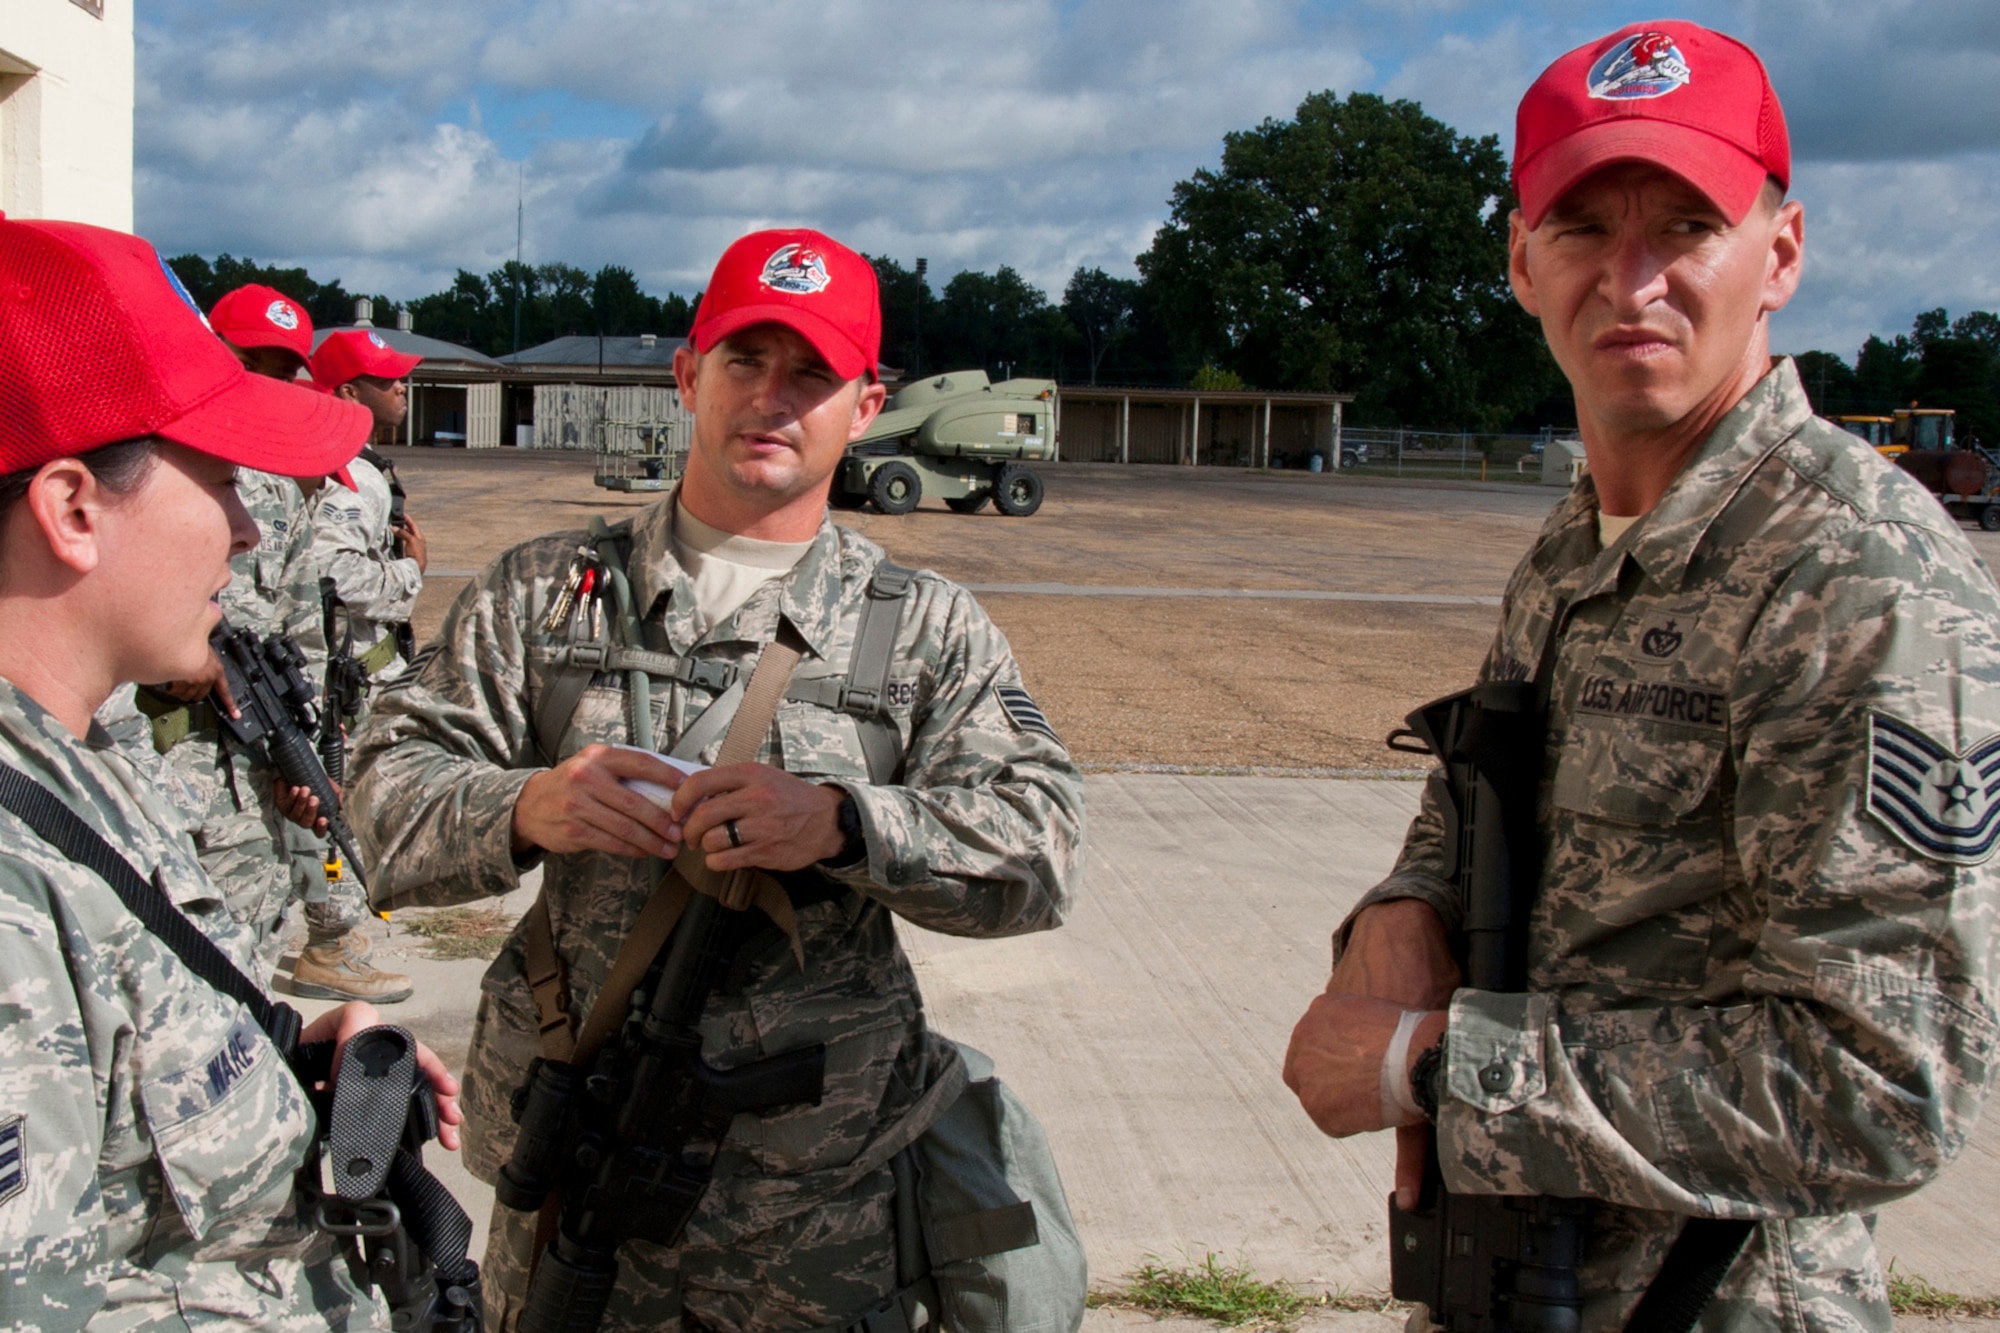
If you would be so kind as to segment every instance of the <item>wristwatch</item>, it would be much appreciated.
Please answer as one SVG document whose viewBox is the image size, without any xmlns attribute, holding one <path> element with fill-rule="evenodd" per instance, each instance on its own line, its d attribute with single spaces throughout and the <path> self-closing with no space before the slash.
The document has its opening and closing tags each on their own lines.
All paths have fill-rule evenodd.
<svg viewBox="0 0 2000 1333">
<path fill-rule="evenodd" d="M 843 839 L 842 849 L 834 857 L 824 858 L 818 864 L 834 869 L 845 869 L 864 859 L 866 855 L 866 844 L 856 800 L 851 793 L 842 788 L 842 800 L 836 812 L 837 828 Z"/>
<path fill-rule="evenodd" d="M 1428 1121 L 1436 1123 L 1443 1079 L 1444 1039 L 1441 1035 L 1438 1041 L 1419 1054 L 1410 1070 L 1411 1096 Z"/>
</svg>

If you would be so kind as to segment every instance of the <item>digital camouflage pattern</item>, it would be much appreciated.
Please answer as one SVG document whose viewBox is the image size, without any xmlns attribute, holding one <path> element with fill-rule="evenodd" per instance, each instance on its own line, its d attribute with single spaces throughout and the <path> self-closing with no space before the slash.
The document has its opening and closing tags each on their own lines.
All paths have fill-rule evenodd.
<svg viewBox="0 0 2000 1333">
<path fill-rule="evenodd" d="M 1447 1181 L 1457 1191 L 1597 1197 L 1585 1283 L 1587 1328 L 1621 1328 L 1687 1214 L 1761 1220 L 1702 1325 L 1708 1329 L 1890 1329 L 1890 1313 L 1865 1214 L 1929 1181 L 1964 1144 L 1995 1071 L 1994 935 L 2000 888 L 1991 842 L 1974 863 L 1918 851 L 1896 821 L 1989 829 L 1998 791 L 1951 790 L 1957 769 L 1945 764 L 1926 786 L 1927 816 L 1886 818 L 1869 804 L 1885 780 L 1869 741 L 1873 719 L 1890 719 L 1961 755 L 2000 730 L 2000 592 L 1954 522 L 1924 490 L 1853 437 L 1813 417 L 1790 361 L 1783 361 L 1737 405 L 1651 513 L 1600 554 L 1588 479 L 1558 508 L 1513 578 L 1483 679 L 1528 678 L 1556 622 L 1551 726 L 1540 804 L 1547 851 L 1532 927 L 1529 994 L 1459 991 L 1451 1006 L 1438 1141 Z M 1426 799 L 1393 874 L 1363 901 L 1418 896 L 1455 925 L 1460 915 L 1441 880 L 1439 812 Z"/>
<path fill-rule="evenodd" d="M 0 1193 L 0 1328 L 51 1331 L 85 1328 L 184 1327 L 211 1321 L 268 1330 L 387 1329 L 386 1311 L 352 1286 L 330 1240 L 313 1230 L 292 1182 L 315 1131 L 314 1115 L 299 1086 L 247 1011 L 202 982 L 140 924 L 106 883 L 70 862 L 0 809 L 0 1122 L 23 1150 L 16 1190 Z M 234 923 L 149 781 L 110 752 L 114 740 L 98 727 L 81 743 L 31 700 L 0 680 L 0 758 L 52 791 L 150 877 L 240 965 L 249 963 L 250 939 Z"/>
<path fill-rule="evenodd" d="M 839 782 L 855 794 L 868 846 L 865 860 L 836 875 L 853 893 L 797 912 L 805 969 L 778 935 L 754 959 L 740 993 L 713 998 L 701 1023 L 705 1058 L 724 1067 L 822 1041 L 829 1050 L 824 1104 L 736 1118 L 681 1253 L 629 1243 L 606 1331 L 672 1327 L 684 1300 L 704 1326 L 729 1333 L 814 1327 L 856 1313 L 893 1287 L 887 1144 L 924 1126 L 902 1122 L 953 1057 L 926 1028 L 914 975 L 895 937 L 892 912 L 933 930 L 986 938 L 1055 927 L 1073 896 L 1082 852 L 1082 781 L 1061 742 L 1010 717 L 1000 693 L 1023 685 L 1008 644 L 967 591 L 935 575 L 919 573 L 903 610 L 887 702 L 907 751 L 898 785 L 871 786 L 855 722 L 846 715 L 797 701 L 783 704 L 762 758 L 807 778 Z M 460 594 L 420 667 L 379 695 L 372 724 L 359 738 L 351 811 L 379 905 L 462 902 L 515 889 L 522 869 L 510 854 L 510 818 L 520 786 L 540 767 L 530 726 L 553 656 L 539 625 L 586 534 L 571 531 L 514 547 Z M 880 548 L 827 522 L 793 572 L 769 584 L 702 636 L 689 581 L 671 553 L 669 497 L 637 520 L 630 569 L 650 648 L 749 670 L 784 618 L 809 646 L 795 679 L 845 674 L 864 594 Z M 518 931 L 488 973 L 465 1079 L 468 1168 L 490 1181 L 512 1150 L 508 1098 L 538 1050 Z M 543 888 L 579 1024 L 648 892 L 652 863 L 590 854 L 548 857 Z M 602 675 L 586 693 L 558 747 L 564 757 L 592 742 L 629 742 L 622 677 Z M 500 1208 L 485 1268 L 489 1301 L 520 1295 L 529 1228 Z M 717 693 L 654 676 L 651 747 L 667 751 Z"/>
<path fill-rule="evenodd" d="M 266 975 L 283 947 L 286 912 L 292 900 L 326 896 L 323 840 L 286 822 L 275 803 L 276 771 L 224 746 L 215 729 L 194 731 L 167 752 L 169 761 L 200 794 L 203 812 L 194 836 L 205 870 L 222 890 L 234 918 L 254 930 L 259 941 L 259 975 Z M 230 624 L 290 636 L 300 644 L 315 683 L 324 676 L 326 657 L 317 561 L 307 502 L 296 481 L 240 467 L 236 482 L 238 494 L 260 531 L 260 545 L 231 559 L 231 579 L 219 599 Z M 360 922 L 368 911 L 359 889 L 349 884 L 331 910 L 348 925 Z"/>
<path fill-rule="evenodd" d="M 312 516 L 314 555 L 321 575 L 332 578 L 352 628 L 354 655 L 365 657 L 393 635 L 395 625 L 409 620 L 422 585 L 421 572 L 415 558 L 394 556 L 394 537 L 390 525 L 392 494 L 381 471 L 361 457 L 348 464 L 356 490 L 331 482 L 318 491 Z M 405 666 L 398 654 L 371 675 L 392 680 Z"/>
</svg>

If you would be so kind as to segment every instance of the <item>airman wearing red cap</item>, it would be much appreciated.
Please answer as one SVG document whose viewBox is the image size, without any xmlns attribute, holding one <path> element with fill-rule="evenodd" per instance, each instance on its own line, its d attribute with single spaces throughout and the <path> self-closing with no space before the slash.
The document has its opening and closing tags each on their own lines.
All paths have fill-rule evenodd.
<svg viewBox="0 0 2000 1333">
<path fill-rule="evenodd" d="M 385 683 L 400 674 L 414 646 L 408 643 L 408 624 L 427 564 L 427 540 L 416 520 L 405 511 L 403 491 L 387 458 L 368 447 L 352 467 L 353 493 L 329 490 L 320 496 L 314 518 L 316 550 L 324 574 L 331 579 L 354 637 L 354 651 L 372 681 Z M 335 331 L 323 339 L 311 362 L 315 385 L 367 408 L 375 416 L 377 440 L 391 441 L 408 414 L 407 376 L 423 358 L 396 350 L 373 328 Z M 365 717 L 365 710 L 353 720 L 356 728 Z"/>
<path fill-rule="evenodd" d="M 196 679 L 140 688 L 136 702 L 151 719 L 152 739 L 202 798 L 195 837 L 204 868 L 222 891 L 233 915 L 257 937 L 259 967 L 267 974 L 287 944 L 290 903 L 303 901 L 309 938 L 292 984 L 313 997 L 396 1003 L 413 993 L 408 977 L 380 971 L 364 961 L 370 950 L 361 929 L 370 915 L 358 882 L 350 875 L 328 883 L 329 848 L 313 830 L 317 804 L 306 789 L 288 787 L 257 758 L 228 744 L 207 700 L 221 678 L 220 663 Z M 327 665 L 319 578 L 306 492 L 291 478 L 243 467 L 236 476 L 237 493 L 260 531 L 256 548 L 231 559 L 232 579 L 220 598 L 232 625 L 288 636 L 302 648 L 311 680 L 322 681 Z M 299 305 L 269 286 L 251 284 L 226 293 L 210 311 L 209 325 L 251 373 L 289 383 L 307 366 L 312 337 L 311 319 Z"/>
<path fill-rule="evenodd" d="M 298 1172 L 317 1135 L 313 1106 L 264 1024 L 284 1030 L 248 969 L 254 950 L 183 838 L 152 774 L 115 749 L 92 715 L 124 683 L 189 678 L 204 669 L 232 554 L 250 552 L 259 535 L 231 484 L 237 467 L 316 477 L 343 465 L 366 435 L 365 413 L 309 390 L 251 375 L 222 347 L 154 249 L 138 238 L 71 223 L 0 221 L 0 1010 L 0 1327 L 183 1326 L 196 1310 L 244 1329 L 387 1327 L 381 1304 L 358 1291 L 334 1239 L 301 1223 L 317 1201 L 297 1193 Z M 370 1005 L 334 1010 L 305 1027 L 303 1038 L 345 1040 L 377 1019 Z M 455 1083 L 427 1050 L 420 1054 L 453 1124 Z"/>
<path fill-rule="evenodd" d="M 1526 990 L 1462 976 L 1467 908 L 1447 877 L 1446 812 L 1430 791 L 1397 867 L 1336 933 L 1333 979 L 1296 1027 L 1284 1075 L 1327 1134 L 1399 1126 L 1398 1201 L 1414 1208 L 1431 1134 L 1441 1183 L 1458 1195 L 1584 1198 L 1580 1285 L 1580 1327 L 1890 1329 L 1870 1214 L 1932 1178 L 1963 1144 L 2000 1057 L 1992 923 L 1999 915 L 2000 593 L 1951 518 L 1912 480 L 1811 410 L 1791 361 L 1771 356 L 1769 322 L 1799 285 L 1804 241 L 1783 114 L 1760 60 L 1743 43 L 1687 22 L 1632 25 L 1561 57 L 1527 91 L 1516 126 L 1510 277 L 1572 387 L 1588 470 L 1515 573 L 1482 682 L 1532 682 L 1547 711 L 1547 744 L 1518 798 L 1538 814 L 1539 892 L 1521 911 Z M 1555 1327 L 1546 1248 L 1526 1264 L 1481 1267 L 1481 1289 Z M 1396 1294 L 1438 1306 L 1441 1289 L 1399 1283 Z M 1467 1307 L 1432 1308 L 1447 1327 L 1471 1327 Z M 1398 1237 L 1428 1235 L 1426 1222 L 1397 1223 Z"/>
<path fill-rule="evenodd" d="M 1079 874 L 1082 785 L 1064 746 L 1025 688 L 1008 645 L 967 591 L 931 573 L 902 570 L 826 515 L 832 473 L 884 402 L 875 372 L 881 327 L 875 274 L 864 257 L 817 231 L 749 234 L 722 255 L 674 368 L 694 422 L 685 473 L 676 492 L 617 528 L 552 534 L 507 551 L 455 602 L 423 667 L 381 697 L 356 753 L 352 819 L 374 862 L 377 905 L 467 901 L 513 887 L 526 864 L 543 864 L 543 893 L 525 937 L 491 969 L 468 1063 L 479 1123 L 472 1169 L 493 1180 L 516 1141 L 510 1102 L 537 1056 L 580 1060 L 580 1025 L 625 1012 L 627 995 L 606 979 L 622 947 L 652 959 L 664 908 L 736 871 L 773 916 L 773 952 L 746 951 L 742 985 L 706 1001 L 701 1058 L 721 1068 L 826 1043 L 824 1092 L 811 1104 L 792 1094 L 736 1116 L 727 1135 L 662 1146 L 668 1161 L 730 1163 L 678 1218 L 665 1195 L 572 1189 L 590 1218 L 566 1213 L 530 1296 L 537 1214 L 496 1207 L 485 1281 L 504 1324 L 528 1301 L 547 1319 L 565 1273 L 597 1281 L 593 1244 L 615 1246 L 618 1277 L 602 1329 L 700 1325 L 759 1333 L 816 1326 L 898 1328 L 927 1298 L 897 1256 L 895 1217 L 914 1218 L 889 1159 L 929 1127 L 962 1076 L 961 1056 L 925 1027 L 914 979 L 895 942 L 890 913 L 964 936 L 995 936 L 1057 925 Z M 1014 1304 L 1052 1328 L 1074 1327 L 1085 1297 L 1081 1265 L 1047 1264 Z M 1035 1200 L 1043 1254 L 1075 1255 L 1059 1197 Z M 650 1169 L 620 1157 L 608 1165 L 618 1191 Z"/>
</svg>

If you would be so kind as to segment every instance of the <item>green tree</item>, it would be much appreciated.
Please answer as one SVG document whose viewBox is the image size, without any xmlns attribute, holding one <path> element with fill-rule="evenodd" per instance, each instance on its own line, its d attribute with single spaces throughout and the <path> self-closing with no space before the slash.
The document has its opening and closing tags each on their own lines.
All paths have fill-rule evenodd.
<svg viewBox="0 0 2000 1333">
<path fill-rule="evenodd" d="M 1793 359 L 1814 411 L 1823 416 L 1867 411 L 1860 393 L 1858 378 L 1853 368 L 1836 354 L 1818 350 L 1800 353 Z"/>
<path fill-rule="evenodd" d="M 1508 174 L 1496 137 L 1465 138 L 1412 103 L 1357 92 L 1343 101 L 1330 91 L 1309 95 L 1291 121 L 1267 120 L 1257 128 L 1226 135 L 1220 170 L 1201 170 L 1173 190 L 1170 219 L 1138 262 L 1186 367 L 1212 363 L 1262 387 L 1355 391 L 1355 421 L 1492 429 L 1506 424 L 1561 383 L 1533 322 L 1515 303 L 1506 280 Z"/>
<path fill-rule="evenodd" d="M 925 367 L 938 371 L 963 368 L 982 368 L 993 374 L 1059 376 L 1064 349 L 1077 337 L 1061 310 L 1051 305 L 1046 295 L 1004 264 L 993 275 L 973 270 L 960 271 L 946 286 L 935 312 L 935 334 L 929 317 L 925 326 Z"/>
<path fill-rule="evenodd" d="M 314 280 L 305 268 L 261 265 L 254 260 L 221 254 L 213 262 L 191 252 L 166 261 L 205 313 L 228 291 L 253 283 L 270 286 L 300 304 L 317 329 L 352 323 L 357 293 L 349 293 L 338 280 L 324 283 Z M 394 308 L 387 296 L 374 295 L 378 323 Z"/>
<path fill-rule="evenodd" d="M 1898 406 L 1907 406 L 1914 391 L 1916 376 L 1920 367 L 1920 351 L 1907 335 L 1897 335 L 1889 341 L 1871 334 L 1857 354 L 1855 366 L 1859 396 L 1868 411 L 1886 413 Z"/>
<path fill-rule="evenodd" d="M 937 303 L 925 280 L 893 258 L 863 255 L 876 270 L 883 323 L 880 357 L 882 361 L 906 373 L 919 373 L 940 368 L 918 343 L 920 335 L 927 346 L 935 337 L 935 311 Z"/>
<path fill-rule="evenodd" d="M 1139 282 L 1112 277 L 1099 268 L 1078 267 L 1065 290 L 1062 310 L 1083 341 L 1087 360 L 1089 384 L 1096 385 L 1101 363 L 1112 348 L 1131 335 L 1139 296 Z"/>
</svg>

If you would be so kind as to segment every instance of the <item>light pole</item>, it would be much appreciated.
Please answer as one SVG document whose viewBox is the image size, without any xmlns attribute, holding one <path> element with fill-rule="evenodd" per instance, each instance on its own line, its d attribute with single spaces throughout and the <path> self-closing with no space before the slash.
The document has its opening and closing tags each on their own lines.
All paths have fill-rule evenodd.
<svg viewBox="0 0 2000 1333">
<path fill-rule="evenodd" d="M 922 312 L 927 292 L 926 278 L 927 270 L 927 257 L 917 257 L 915 265 L 917 284 L 915 307 L 915 336 L 913 346 L 913 366 L 910 371 L 912 382 L 921 378 L 921 332 Z"/>
</svg>

